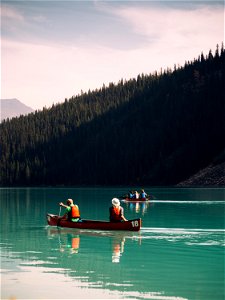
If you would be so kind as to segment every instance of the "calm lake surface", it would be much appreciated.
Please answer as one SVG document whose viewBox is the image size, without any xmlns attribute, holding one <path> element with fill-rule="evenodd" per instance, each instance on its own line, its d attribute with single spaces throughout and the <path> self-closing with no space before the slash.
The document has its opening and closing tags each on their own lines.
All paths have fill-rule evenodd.
<svg viewBox="0 0 225 300">
<path fill-rule="evenodd" d="M 202 189 L 146 188 L 145 190 L 155 198 L 150 203 L 132 204 L 122 203 L 126 218 L 130 219 L 138 217 L 142 218 L 142 227 L 140 232 L 117 232 L 69 229 L 61 229 L 47 226 L 46 213 L 59 214 L 59 208 L 58 203 L 69 198 L 74 199 L 79 206 L 83 218 L 108 220 L 108 209 L 111 204 L 111 199 L 125 194 L 130 188 L 0 188 L 1 222 L 1 299 L 167 299 L 224 300 L 225 296 L 224 278 L 225 274 L 225 221 L 225 189 Z"/>
</svg>

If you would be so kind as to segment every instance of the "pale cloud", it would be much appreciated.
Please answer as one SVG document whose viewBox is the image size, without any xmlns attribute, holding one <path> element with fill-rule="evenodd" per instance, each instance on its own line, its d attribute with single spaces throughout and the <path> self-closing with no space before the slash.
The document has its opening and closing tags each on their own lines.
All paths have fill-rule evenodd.
<svg viewBox="0 0 225 300">
<path fill-rule="evenodd" d="M 192 9 L 171 8 L 165 7 L 164 8 L 160 7 L 142 8 L 124 6 L 110 11 L 119 16 L 128 22 L 134 32 L 139 34 L 145 36 L 147 42 L 153 46 L 164 46 L 176 48 L 177 47 L 185 48 L 191 44 L 196 48 L 215 47 L 216 43 L 221 43 L 224 38 L 224 9 L 219 6 L 197 6 Z"/>
<path fill-rule="evenodd" d="M 24 17 L 19 11 L 14 8 L 13 8 L 10 6 L 9 6 L 2 4 L 1 7 L 1 12 L 0 10 L 1 15 L 1 19 L 5 19 L 9 21 L 17 21 L 22 22 L 24 21 Z"/>
</svg>

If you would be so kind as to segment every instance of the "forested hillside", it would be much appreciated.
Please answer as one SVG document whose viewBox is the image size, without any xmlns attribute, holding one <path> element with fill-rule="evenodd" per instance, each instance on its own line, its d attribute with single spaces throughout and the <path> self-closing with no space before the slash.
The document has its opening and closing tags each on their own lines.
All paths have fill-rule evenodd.
<svg viewBox="0 0 225 300">
<path fill-rule="evenodd" d="M 198 59 L 186 62 L 185 66 L 180 67 L 174 66 L 174 70 L 168 70 L 148 75 L 138 75 L 136 79 L 122 80 L 116 84 L 112 83 L 97 90 L 75 96 L 61 104 L 55 105 L 48 109 L 3 122 L 0 126 L 1 163 L 0 186 L 23 185 L 99 185 L 172 185 L 183 181 L 212 163 L 223 152 L 225 144 L 225 53 L 223 45 L 221 49 L 217 48 L 214 54 L 210 49 L 208 56 L 201 54 Z"/>
</svg>

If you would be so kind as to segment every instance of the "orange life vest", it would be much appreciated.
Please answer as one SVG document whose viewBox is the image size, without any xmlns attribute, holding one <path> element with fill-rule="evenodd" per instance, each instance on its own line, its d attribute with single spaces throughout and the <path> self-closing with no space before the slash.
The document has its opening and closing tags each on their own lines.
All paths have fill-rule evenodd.
<svg viewBox="0 0 225 300">
<path fill-rule="evenodd" d="M 70 213 L 70 218 L 79 218 L 80 216 L 79 207 L 77 205 L 73 205 L 71 208 Z"/>
<path fill-rule="evenodd" d="M 120 221 L 121 219 L 121 212 L 120 207 L 113 207 L 115 206 L 111 207 L 111 210 L 110 219 L 114 221 Z"/>
</svg>

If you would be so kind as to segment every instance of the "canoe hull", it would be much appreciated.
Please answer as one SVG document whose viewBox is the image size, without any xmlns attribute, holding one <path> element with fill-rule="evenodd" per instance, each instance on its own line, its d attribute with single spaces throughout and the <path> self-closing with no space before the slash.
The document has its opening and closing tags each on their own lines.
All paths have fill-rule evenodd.
<svg viewBox="0 0 225 300">
<path fill-rule="evenodd" d="M 128 203 L 126 202 L 135 203 L 143 203 L 150 202 L 150 199 L 149 198 L 139 199 L 125 198 L 120 201 L 124 202 Z"/>
<path fill-rule="evenodd" d="M 82 218 L 82 222 L 72 222 L 65 220 L 59 220 L 59 216 L 50 214 L 47 214 L 47 219 L 48 225 L 69 228 L 87 229 L 102 230 L 111 230 L 132 231 L 139 231 L 141 227 L 141 219 L 127 220 L 129 221 L 123 222 L 111 222 L 107 221 L 87 220 L 83 220 Z"/>
</svg>

